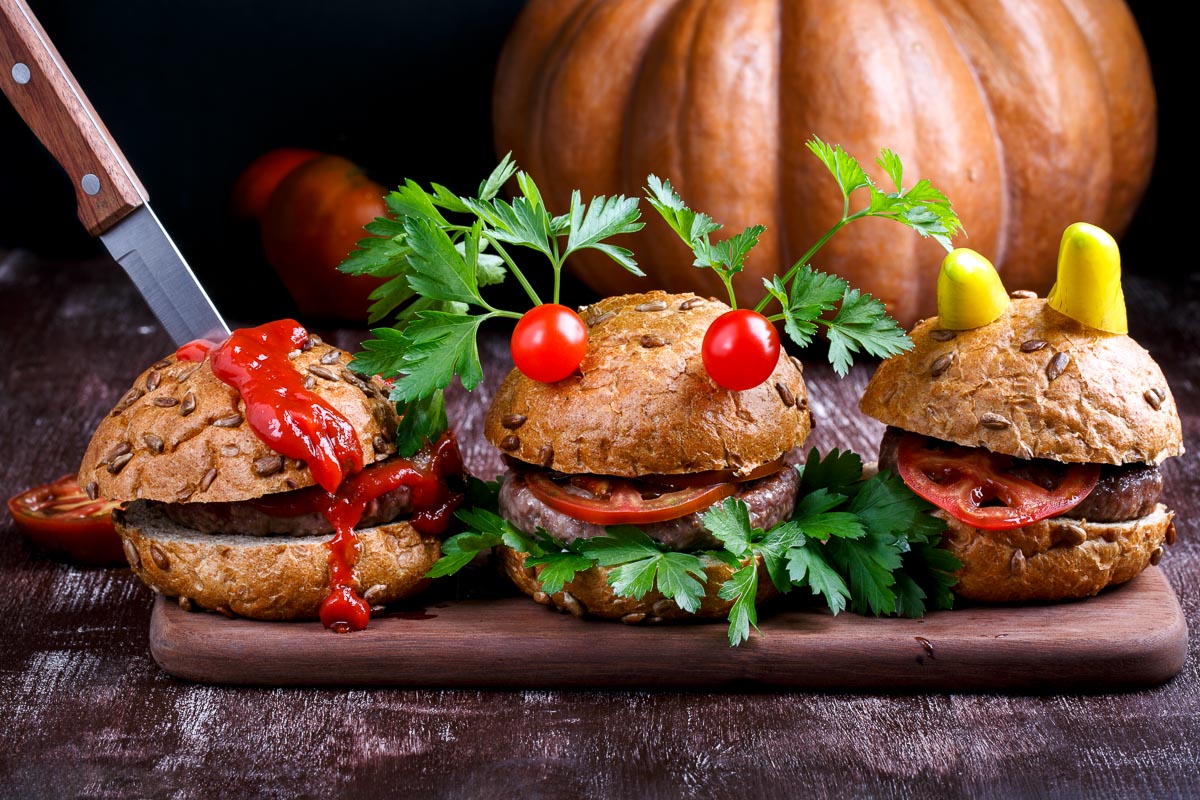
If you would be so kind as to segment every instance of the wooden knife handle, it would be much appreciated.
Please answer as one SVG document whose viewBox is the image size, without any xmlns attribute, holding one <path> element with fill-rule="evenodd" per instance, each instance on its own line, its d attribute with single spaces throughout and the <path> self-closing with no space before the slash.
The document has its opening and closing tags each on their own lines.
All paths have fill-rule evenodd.
<svg viewBox="0 0 1200 800">
<path fill-rule="evenodd" d="M 98 236 L 148 200 L 148 195 L 102 121 L 24 0 L 0 0 L 0 87 L 32 131 L 70 176 L 76 192 L 79 218 L 92 236 Z"/>
</svg>

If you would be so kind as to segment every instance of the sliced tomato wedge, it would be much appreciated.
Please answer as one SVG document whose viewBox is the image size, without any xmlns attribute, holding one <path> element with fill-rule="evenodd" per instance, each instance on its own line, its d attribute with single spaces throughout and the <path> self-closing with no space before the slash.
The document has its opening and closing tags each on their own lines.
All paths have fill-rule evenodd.
<svg viewBox="0 0 1200 800">
<path fill-rule="evenodd" d="M 982 530 L 1008 530 L 1064 513 L 1082 502 L 1095 487 L 1100 477 L 1100 466 L 1096 464 L 1055 465 L 1052 469 L 1062 477 L 1054 488 L 1047 488 L 1013 473 L 1022 462 L 1018 459 L 979 448 L 951 445 L 909 432 L 902 438 L 897 451 L 897 469 L 902 479 L 915 493 L 941 508 L 960 521 Z"/>
<path fill-rule="evenodd" d="M 527 484 L 536 497 L 550 507 L 578 519 L 598 525 L 639 525 L 675 519 L 706 508 L 734 494 L 739 484 L 733 483 L 675 488 L 615 477 L 588 475 L 562 476 L 554 479 L 545 471 L 532 471 L 526 474 Z"/>
<path fill-rule="evenodd" d="M 121 504 L 103 499 L 92 500 L 79 488 L 74 475 L 66 475 L 56 481 L 32 488 L 9 499 L 7 505 L 16 526 L 27 538 L 44 549 L 77 563 L 95 566 L 121 565 L 125 563 L 121 540 L 112 523 L 112 511 Z"/>
</svg>

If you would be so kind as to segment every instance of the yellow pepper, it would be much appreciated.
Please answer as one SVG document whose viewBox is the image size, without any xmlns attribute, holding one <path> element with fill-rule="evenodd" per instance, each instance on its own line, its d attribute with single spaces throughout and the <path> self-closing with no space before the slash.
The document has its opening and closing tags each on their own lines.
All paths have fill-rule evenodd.
<svg viewBox="0 0 1200 800">
<path fill-rule="evenodd" d="M 1057 279 L 1047 298 L 1048 306 L 1092 328 L 1111 333 L 1122 334 L 1128 333 L 1126 309 L 1121 282 L 1120 255 L 1118 245 L 1110 234 L 1095 225 L 1079 222 L 1068 226 L 1063 235 L 1058 256 Z"/>
<path fill-rule="evenodd" d="M 937 296 L 940 327 L 952 330 L 964 330 L 981 327 L 998 319 L 1009 306 L 1010 300 L 998 274 L 989 260 L 977 252 L 968 248 L 958 248 L 947 254 L 943 261 L 937 283 Z"/>
</svg>

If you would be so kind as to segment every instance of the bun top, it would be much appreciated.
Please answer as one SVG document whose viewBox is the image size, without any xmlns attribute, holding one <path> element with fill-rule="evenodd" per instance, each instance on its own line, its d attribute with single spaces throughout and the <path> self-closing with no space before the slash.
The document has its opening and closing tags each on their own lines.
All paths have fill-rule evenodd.
<svg viewBox="0 0 1200 800">
<path fill-rule="evenodd" d="M 238 392 L 215 376 L 207 359 L 201 362 L 181 361 L 170 355 L 148 368 L 99 425 L 87 449 L 77 478 L 81 488 L 93 483 L 101 496 L 116 501 L 147 499 L 165 502 L 233 502 L 314 485 L 312 474 L 302 462 L 280 456 L 256 435 L 245 418 L 245 407 Z M 397 417 L 380 378 L 367 379 L 347 370 L 350 355 L 311 336 L 312 346 L 291 361 L 299 373 L 311 377 L 311 390 L 343 415 L 356 430 L 366 465 L 393 453 Z"/>
<path fill-rule="evenodd" d="M 771 377 L 758 386 L 738 393 L 721 388 L 707 375 L 700 350 L 707 327 L 730 307 L 718 300 L 656 292 L 606 298 L 581 311 L 589 330 L 588 350 L 578 373 L 554 384 L 538 383 L 514 369 L 499 388 L 486 417 L 485 436 L 509 457 L 571 474 L 589 473 L 628 477 L 733 469 L 745 473 L 779 458 L 805 441 L 812 423 L 800 364 L 782 351 Z"/>
<path fill-rule="evenodd" d="M 1183 452 L 1181 425 L 1175 402 L 1162 371 L 1149 353 L 1127 335 L 1108 334 L 1088 327 L 1048 307 L 1044 299 L 1014 299 L 1006 313 L 993 323 L 972 330 L 952 331 L 939 328 L 937 317 L 922 321 L 912 330 L 913 350 L 883 361 L 873 376 L 859 405 L 863 412 L 891 426 L 967 446 L 975 446 L 1022 458 L 1045 458 L 1059 461 L 1117 464 L 1140 462 L 1154 464 Z"/>
</svg>

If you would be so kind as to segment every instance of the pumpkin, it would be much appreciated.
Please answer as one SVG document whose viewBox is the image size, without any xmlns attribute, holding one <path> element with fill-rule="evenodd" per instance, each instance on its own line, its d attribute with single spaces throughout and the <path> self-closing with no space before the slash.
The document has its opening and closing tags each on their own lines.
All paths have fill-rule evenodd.
<svg viewBox="0 0 1200 800">
<path fill-rule="evenodd" d="M 365 236 L 363 227 L 378 217 L 386 216 L 385 188 L 367 176 L 359 166 L 341 156 L 325 154 L 305 160 L 286 173 L 270 193 L 259 218 L 264 254 L 292 298 L 303 321 L 328 321 L 365 323 L 370 303 L 369 295 L 383 280 L 369 276 L 353 276 L 338 271 L 337 267 Z"/>
<path fill-rule="evenodd" d="M 649 172 L 671 180 L 686 202 L 726 225 L 716 239 L 757 223 L 769 228 L 736 284 L 740 304 L 755 303 L 762 295 L 760 278 L 789 268 L 842 214 L 842 196 L 822 164 L 803 146 L 812 135 L 841 146 L 863 163 L 885 191 L 892 188 L 874 160 L 882 147 L 894 150 L 906 166 L 906 187 L 925 177 L 949 196 L 968 234 L 955 240 L 989 257 L 1010 289 L 1047 290 L 1054 278 L 1058 241 L 1068 224 L 1085 220 L 1121 236 L 1137 209 L 1149 180 L 1156 145 L 1156 99 L 1144 42 L 1123 0 L 720 0 L 529 0 L 509 34 L 498 62 L 493 97 L 494 142 L 537 180 L 553 209 L 566 209 L 572 188 L 590 194 L 642 194 Z M 866 219 L 839 232 L 815 257 L 813 267 L 838 274 L 881 299 L 904 326 L 934 313 L 935 285 L 944 249 L 887 220 Z M 724 295 L 717 275 L 691 266 L 691 255 L 660 219 L 649 219 L 646 230 L 627 242 L 655 284 L 669 291 Z M 586 251 L 572 258 L 571 267 L 590 288 L 604 295 L 648 290 L 647 284 Z M 866 203 L 855 196 L 852 211 Z"/>
</svg>

